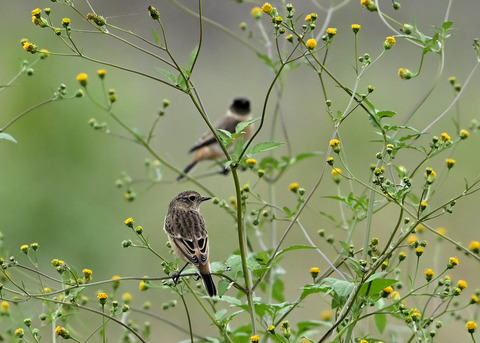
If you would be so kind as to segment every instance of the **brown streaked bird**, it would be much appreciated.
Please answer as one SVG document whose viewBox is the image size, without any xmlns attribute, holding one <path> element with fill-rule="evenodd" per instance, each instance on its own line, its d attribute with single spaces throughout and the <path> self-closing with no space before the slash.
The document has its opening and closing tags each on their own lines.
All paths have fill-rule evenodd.
<svg viewBox="0 0 480 343">
<path fill-rule="evenodd" d="M 200 161 L 205 160 L 213 160 L 220 159 L 225 156 L 221 148 L 212 132 L 210 131 L 204 133 L 194 146 L 189 151 L 189 153 L 195 153 L 190 163 L 184 168 L 183 173 L 186 174 Z M 215 129 L 222 129 L 234 133 L 237 125 L 241 122 L 252 119 L 250 105 L 250 101 L 246 98 L 240 97 L 234 99 L 225 116 L 215 125 Z M 253 135 L 253 125 L 250 125 L 244 129 L 245 134 L 242 136 L 245 142 Z M 185 175 L 180 175 L 176 180 L 181 180 Z M 235 142 L 232 145 L 233 148 Z"/>
<path fill-rule="evenodd" d="M 181 259 L 187 262 L 177 275 L 175 280 L 190 262 L 195 267 L 203 281 L 206 291 L 211 298 L 217 294 L 216 288 L 210 271 L 208 235 L 205 222 L 199 210 L 201 203 L 212 198 L 201 196 L 197 191 L 188 190 L 180 193 L 171 200 L 164 224 L 164 229 L 168 236 L 172 248 Z"/>
</svg>

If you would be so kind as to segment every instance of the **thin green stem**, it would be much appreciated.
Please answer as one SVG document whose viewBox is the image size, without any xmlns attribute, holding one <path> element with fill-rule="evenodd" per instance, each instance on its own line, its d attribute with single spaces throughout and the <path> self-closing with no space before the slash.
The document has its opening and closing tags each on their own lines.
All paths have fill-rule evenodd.
<svg viewBox="0 0 480 343">
<path fill-rule="evenodd" d="M 192 324 L 189 311 L 183 294 L 179 294 L 181 299 L 183 303 L 187 318 L 190 337 L 190 339 L 191 343 L 194 343 L 194 339 L 193 335 Z"/>
</svg>

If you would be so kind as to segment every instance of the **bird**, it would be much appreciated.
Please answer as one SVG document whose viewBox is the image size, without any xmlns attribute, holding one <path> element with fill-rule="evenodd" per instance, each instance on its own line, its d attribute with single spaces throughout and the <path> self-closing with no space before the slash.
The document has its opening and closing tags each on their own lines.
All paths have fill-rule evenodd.
<svg viewBox="0 0 480 343">
<path fill-rule="evenodd" d="M 201 196 L 198 192 L 191 190 L 187 190 L 176 195 L 170 203 L 164 224 L 164 230 L 167 235 L 172 248 L 179 257 L 187 263 L 174 277 L 175 284 L 182 271 L 188 266 L 189 262 L 194 266 L 202 280 L 208 295 L 212 297 L 217 295 L 216 287 L 211 274 L 209 258 L 209 246 L 208 235 L 205 221 L 199 210 L 201 204 L 212 198 L 207 196 Z"/>
<path fill-rule="evenodd" d="M 189 153 L 195 153 L 191 161 L 184 169 L 182 174 L 178 176 L 177 181 L 181 180 L 184 176 L 186 174 L 192 170 L 199 161 L 206 160 L 216 160 L 225 156 L 220 146 L 212 132 L 208 131 L 202 135 L 198 141 L 190 148 Z M 234 99 L 225 116 L 215 125 L 215 129 L 220 129 L 235 133 L 236 126 L 241 122 L 252 119 L 251 113 L 250 102 L 246 97 L 239 97 Z M 253 125 L 250 125 L 244 129 L 243 141 L 247 141 L 253 135 Z"/>
</svg>

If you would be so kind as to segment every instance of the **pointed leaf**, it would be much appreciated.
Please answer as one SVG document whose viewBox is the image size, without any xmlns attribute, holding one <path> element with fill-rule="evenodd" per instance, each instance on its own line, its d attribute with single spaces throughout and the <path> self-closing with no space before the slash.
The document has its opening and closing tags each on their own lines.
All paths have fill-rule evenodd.
<svg viewBox="0 0 480 343">
<path fill-rule="evenodd" d="M 377 313 L 379 314 L 375 314 L 375 322 L 378 329 L 380 333 L 383 333 L 386 327 L 387 321 L 387 317 L 386 315 L 382 313 Z"/>
<path fill-rule="evenodd" d="M 253 119 L 241 122 L 236 126 L 235 133 L 240 133 L 247 127 L 253 123 L 261 119 L 259 118 L 255 118 Z"/>
<path fill-rule="evenodd" d="M 190 54 L 187 68 L 190 72 L 192 70 L 193 64 L 197 56 L 198 52 L 198 44 L 192 51 Z"/>
<path fill-rule="evenodd" d="M 273 285 L 272 292 L 272 298 L 278 301 L 279 302 L 283 302 L 285 301 L 284 292 L 284 284 L 282 280 L 278 279 L 276 279 Z"/>
<path fill-rule="evenodd" d="M 177 80 L 175 76 L 171 73 L 168 71 L 161 68 L 156 68 L 157 72 L 158 71 L 166 77 L 175 84 L 177 84 Z"/>
<path fill-rule="evenodd" d="M 152 31 L 154 39 L 158 45 L 158 46 L 162 47 L 162 43 L 161 45 L 157 32 L 156 33 L 155 29 L 152 28 Z"/>
<path fill-rule="evenodd" d="M 285 144 L 286 143 L 278 142 L 263 142 L 256 145 L 252 148 L 251 154 L 253 154 L 274 149 L 280 146 Z"/>
</svg>

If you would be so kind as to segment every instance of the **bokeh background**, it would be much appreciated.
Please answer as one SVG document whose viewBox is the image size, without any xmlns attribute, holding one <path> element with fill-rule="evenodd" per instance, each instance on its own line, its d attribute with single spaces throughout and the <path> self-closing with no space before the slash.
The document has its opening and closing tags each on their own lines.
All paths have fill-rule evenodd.
<svg viewBox="0 0 480 343">
<path fill-rule="evenodd" d="M 49 262 L 54 258 L 63 259 L 78 269 L 91 268 L 95 280 L 109 279 L 115 274 L 123 276 L 163 276 L 158 259 L 140 249 L 122 249 L 121 241 L 134 238 L 122 223 L 131 216 L 143 227 L 154 248 L 168 256 L 162 225 L 169 201 L 177 192 L 194 187 L 187 182 L 175 183 L 175 173 L 163 168 L 164 181 L 152 187 L 142 182 L 135 183 L 136 200 L 128 203 L 115 183 L 124 171 L 140 182 L 146 178 L 144 160 L 152 157 L 143 149 L 130 141 L 95 131 L 87 123 L 92 118 L 108 123 L 113 134 L 127 134 L 86 98 L 51 103 L 26 115 L 7 130 L 19 143 L 0 141 L 0 230 L 4 236 L 3 257 L 13 255 L 24 262 L 19 246 L 38 241 L 40 270 L 56 275 Z M 154 81 L 78 58 L 53 55 L 36 64 L 32 76 L 24 75 L 0 93 L 0 127 L 26 109 L 48 98 L 62 82 L 72 95 L 80 87 L 74 78 L 81 72 L 89 74 L 89 92 L 101 101 L 100 83 L 96 76 L 96 69 L 107 69 L 106 85 L 117 92 L 116 114 L 130 126 L 146 133 L 157 114 L 163 99 L 172 101 L 165 116 L 160 119 L 153 146 L 158 153 L 179 169 L 189 162 L 188 149 L 207 128 L 186 96 Z M 205 22 L 204 43 L 193 80 L 212 121 L 222 116 L 234 97 L 246 96 L 251 99 L 253 110 L 258 115 L 273 75 L 252 50 Z M 3 15 L 0 24 L 0 84 L 5 84 L 17 73 L 24 59 L 31 61 L 36 57 L 23 51 L 19 39 L 27 38 L 39 47 L 57 53 L 69 52 L 54 33 L 31 24 L 31 11 L 35 8 L 52 7 L 52 16 L 58 25 L 63 17 L 71 18 L 73 27 L 88 28 L 68 7 L 48 1 L 1 1 L 0 5 Z M 285 76 L 285 96 L 281 103 L 293 154 L 326 150 L 333 126 L 326 112 L 318 78 L 304 66 Z M 401 119 L 411 109 L 431 84 L 439 62 L 438 56 L 428 54 L 421 76 L 407 82 L 396 76 L 399 66 L 417 70 L 421 52 L 403 39 L 397 39 L 397 43 L 361 81 L 362 93 L 370 83 L 376 87 L 370 99 L 378 108 L 395 110 Z M 471 42 L 480 32 L 478 17 L 480 5 L 477 0 L 465 0 L 461 4 L 454 2 L 449 15 L 455 29 L 447 43 L 443 78 L 433 94 L 409 124 L 421 130 L 449 106 L 455 95 L 447 79 L 454 75 L 461 84 L 476 64 Z M 148 5 L 156 6 L 161 12 L 171 50 L 184 65 L 198 40 L 198 21 L 168 1 L 94 1 L 90 4 L 112 24 L 134 32 L 152 41 L 152 27 L 161 32 L 145 11 Z M 326 63 L 338 79 L 350 86 L 354 83 L 353 35 L 349 26 L 354 23 L 363 25 L 358 40 L 359 54 L 368 53 L 374 58 L 381 52 L 385 37 L 393 34 L 379 19 L 377 14 L 368 12 L 355 0 L 333 13 L 328 26 L 338 29 Z M 159 61 L 103 35 L 74 33 L 75 42 L 87 55 L 157 76 L 156 67 L 163 67 Z M 380 145 L 371 142 L 377 138 L 364 112 L 356 111 L 342 127 L 340 133 L 350 166 L 365 181 Z M 256 38 L 247 38 L 250 29 L 257 38 L 260 34 L 249 11 L 260 2 L 204 1 L 203 13 L 263 50 Z M 452 156 L 458 161 L 453 173 L 438 192 L 438 203 L 463 191 L 464 179 L 473 180 L 479 173 L 478 151 L 480 144 L 477 135 L 472 134 L 471 138 L 456 148 Z M 322 197 L 337 194 L 335 184 L 326 179 L 303 216 L 303 223 L 331 259 L 336 252 L 315 234 L 319 228 L 340 238 L 344 234 L 317 213 L 323 211 L 338 216 L 338 203 Z M 478 194 L 458 202 L 453 215 L 443 216 L 429 223 L 435 227 L 445 227 L 452 238 L 466 243 L 479 238 L 478 217 Z M 233 221 L 226 213 L 209 202 L 201 207 L 211 234 L 212 261 L 224 261 L 237 247 Z M 432 35 L 432 26 L 442 26 L 448 1 L 404 1 L 401 10 L 383 9 L 400 22 L 415 23 L 425 34 Z M 276 196 L 280 206 L 295 207 L 295 196 L 287 189 L 290 182 L 299 182 L 308 192 L 317 180 L 324 160 L 321 156 L 304 161 L 289 171 L 279 180 Z M 299 251 L 284 258 L 287 300 L 295 300 L 299 287 L 310 281 L 308 270 L 313 264 L 325 269 L 326 264 L 315 253 Z M 163 312 L 160 304 L 176 297 L 168 291 L 151 290 L 140 294 L 137 282 L 124 282 L 121 290 L 133 292 L 137 307 L 147 300 L 152 302 L 154 311 L 179 323 L 184 323 L 184 314 L 180 306 Z M 478 118 L 479 99 L 479 76 L 475 75 L 459 102 L 460 126 L 466 128 L 472 119 Z M 425 266 L 442 268 L 447 256 L 459 253 L 427 232 L 424 237 L 430 244 L 427 249 L 430 257 Z M 201 180 L 218 198 L 227 199 L 235 193 L 230 176 L 216 176 Z M 151 342 L 177 341 L 188 337 L 184 333 L 151 319 L 154 327 Z M 394 225 L 391 221 L 394 209 L 377 216 L 374 223 L 375 235 L 386 238 Z M 301 0 L 294 4 L 298 14 L 319 13 L 317 28 L 322 26 L 327 14 L 312 1 Z M 479 267 L 471 259 L 462 261 L 463 268 L 452 275 L 467 280 L 473 291 L 479 280 L 469 269 Z M 328 304 L 316 299 L 312 306 L 298 313 L 298 320 L 317 319 Z M 349 98 L 327 80 L 335 110 L 343 110 Z M 432 128 L 431 136 L 447 131 L 454 137 L 453 109 L 442 122 Z M 421 155 L 407 150 L 396 157 L 408 168 L 419 162 Z M 216 332 L 199 312 L 194 327 L 204 334 Z M 300 233 L 293 231 L 284 245 L 307 243 Z M 84 1 L 76 1 L 74 6 L 84 14 L 92 11 Z M 272 119 L 267 114 L 267 128 L 257 140 L 268 140 Z M 194 169 L 193 176 L 212 170 L 208 162 Z M 257 177 L 251 173 L 242 173 L 242 183 L 254 183 Z M 431 162 L 430 166 L 440 169 L 448 153 Z M 196 10 L 195 3 L 183 1 L 186 7 Z M 274 153 L 278 156 L 286 154 L 286 149 L 282 148 Z M 247 23 L 247 31 L 240 31 L 240 22 Z M 263 23 L 271 33 L 269 20 L 265 17 Z M 276 128 L 276 140 L 282 140 L 281 131 Z M 259 184 L 257 191 L 262 194 L 267 189 Z M 24 316 L 37 316 L 25 309 Z M 279 236 L 285 226 L 278 224 Z M 349 185 L 345 184 L 344 195 L 349 191 Z"/>
</svg>

